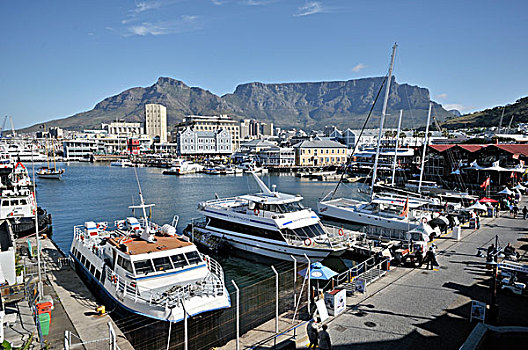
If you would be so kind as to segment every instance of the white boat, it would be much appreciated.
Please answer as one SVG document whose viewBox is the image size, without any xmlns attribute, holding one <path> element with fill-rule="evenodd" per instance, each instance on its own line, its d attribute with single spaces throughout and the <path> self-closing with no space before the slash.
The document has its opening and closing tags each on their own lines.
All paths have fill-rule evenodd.
<svg viewBox="0 0 528 350">
<path fill-rule="evenodd" d="M 27 143 L 21 140 L 10 140 L 5 144 L 7 152 L 10 154 L 11 158 L 18 161 L 27 162 L 42 162 L 48 160 L 45 154 L 39 152 L 39 149 L 31 143 Z"/>
<path fill-rule="evenodd" d="M 201 172 L 205 167 L 201 165 L 188 160 L 180 159 L 175 159 L 172 163 L 170 168 L 162 173 L 164 174 L 173 175 L 181 175 L 197 173 Z"/>
<path fill-rule="evenodd" d="M 89 286 L 112 306 L 118 306 L 118 313 L 140 315 L 148 318 L 172 322 L 178 322 L 184 319 L 186 313 L 191 316 L 230 307 L 230 299 L 224 283 L 223 269 L 214 259 L 200 253 L 195 245 L 186 237 L 176 235 L 177 216 L 171 225 L 158 226 L 149 220 L 145 209 L 154 206 L 145 204 L 140 190 L 141 205 L 129 207 L 142 210 L 143 218 L 128 217 L 124 220 L 114 222 L 114 227 L 108 228 L 106 222 L 97 222 L 89 221 L 82 225 L 74 227 L 74 236 L 70 251 L 70 256 L 79 272 L 85 277 Z"/>
<path fill-rule="evenodd" d="M 305 261 L 305 255 L 312 261 L 319 261 L 330 255 L 340 255 L 345 252 L 350 243 L 358 239 L 361 233 L 322 225 L 319 217 L 309 208 L 304 208 L 301 203 L 303 198 L 299 195 L 292 195 L 270 190 L 256 174 L 252 173 L 262 192 L 229 198 L 211 200 L 199 204 L 198 209 L 204 216 L 204 221 L 193 223 L 191 231 L 187 233 L 193 237 L 193 241 L 201 243 L 207 246 L 207 242 L 215 242 L 222 241 L 239 250 L 276 259 L 292 261 L 291 255 L 300 260 Z"/>
<path fill-rule="evenodd" d="M 121 159 L 113 162 L 111 162 L 111 166 L 120 167 L 133 167 L 134 165 L 130 160 L 126 159 Z"/>
</svg>

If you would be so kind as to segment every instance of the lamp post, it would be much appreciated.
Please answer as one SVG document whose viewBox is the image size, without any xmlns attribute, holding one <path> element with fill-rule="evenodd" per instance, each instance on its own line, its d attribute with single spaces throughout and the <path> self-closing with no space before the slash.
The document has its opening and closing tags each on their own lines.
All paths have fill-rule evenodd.
<svg viewBox="0 0 528 350">
<path fill-rule="evenodd" d="M 498 247 L 498 237 L 496 234 L 495 241 L 495 253 L 492 261 L 491 262 L 493 268 L 493 272 L 492 291 L 490 309 L 489 320 L 491 324 L 496 324 L 498 320 L 498 315 L 499 309 L 498 311 L 497 296 L 497 270 L 498 266 L 497 259 L 499 250 Z"/>
</svg>

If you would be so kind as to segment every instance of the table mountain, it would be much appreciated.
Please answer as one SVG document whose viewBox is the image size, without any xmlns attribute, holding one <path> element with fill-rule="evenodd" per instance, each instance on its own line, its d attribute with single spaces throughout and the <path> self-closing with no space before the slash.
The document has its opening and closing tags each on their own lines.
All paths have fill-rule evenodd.
<svg viewBox="0 0 528 350">
<path fill-rule="evenodd" d="M 148 103 L 160 103 L 167 107 L 169 129 L 188 114 L 203 115 L 228 114 L 238 119 L 255 119 L 266 122 L 272 122 L 277 126 L 309 129 L 320 128 L 332 124 L 342 128 L 351 127 L 356 128 L 361 127 L 383 80 L 383 77 L 376 77 L 345 81 L 268 84 L 255 82 L 239 85 L 234 92 L 221 97 L 201 88 L 188 86 L 182 82 L 168 77 L 160 77 L 156 83 L 148 87 L 135 87 L 103 100 L 90 111 L 79 113 L 70 117 L 47 122 L 47 126 L 56 126 L 73 130 L 100 128 L 100 124 L 118 119 L 128 121 L 144 121 L 144 105 Z M 387 127 L 395 127 L 399 108 L 404 110 L 403 127 L 414 127 L 425 124 L 430 95 L 427 89 L 405 84 L 397 84 L 393 78 L 388 109 L 388 113 L 392 115 L 387 122 Z M 383 98 L 383 92 L 379 98 L 369 125 L 374 126 L 378 124 Z M 438 119 L 443 120 L 451 114 L 435 103 L 434 112 Z M 34 131 L 39 126 L 34 126 L 21 131 Z"/>
</svg>

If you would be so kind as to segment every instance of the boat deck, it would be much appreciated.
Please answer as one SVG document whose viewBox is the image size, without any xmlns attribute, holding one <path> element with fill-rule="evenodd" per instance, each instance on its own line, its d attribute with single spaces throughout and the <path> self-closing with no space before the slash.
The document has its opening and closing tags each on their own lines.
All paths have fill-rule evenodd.
<svg viewBox="0 0 528 350">
<path fill-rule="evenodd" d="M 109 242 L 117 247 L 118 247 L 122 244 L 126 245 L 128 248 L 127 254 L 132 255 L 150 253 L 174 249 L 192 245 L 192 243 L 183 240 L 176 236 L 169 237 L 165 236 L 155 236 L 156 242 L 151 243 L 144 240 L 138 237 L 135 237 L 130 240 L 121 241 L 115 238 L 110 238 Z"/>
</svg>

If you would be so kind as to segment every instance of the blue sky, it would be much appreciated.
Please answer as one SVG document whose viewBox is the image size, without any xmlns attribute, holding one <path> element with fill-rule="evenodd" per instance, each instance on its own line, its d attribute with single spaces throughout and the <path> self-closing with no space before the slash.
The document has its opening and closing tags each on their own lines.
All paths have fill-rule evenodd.
<svg viewBox="0 0 528 350">
<path fill-rule="evenodd" d="M 450 108 L 457 108 L 466 112 L 513 102 L 520 97 L 528 95 L 528 1 L 439 1 L 267 0 L 221 0 L 77 1 L 14 1 L 2 0 L 0 6 L 0 117 L 12 114 L 17 128 L 48 120 L 69 116 L 90 109 L 101 100 L 131 87 L 152 85 L 159 76 L 169 76 L 220 95 L 234 91 L 238 84 L 251 81 L 282 82 L 345 80 L 386 74 L 392 43 L 399 44 L 394 73 L 398 81 L 428 88 L 434 100 Z"/>
</svg>

